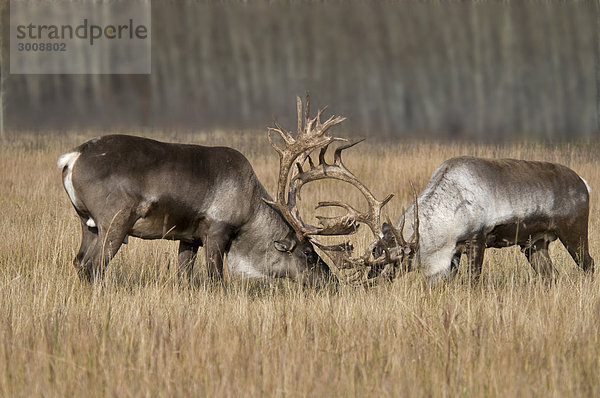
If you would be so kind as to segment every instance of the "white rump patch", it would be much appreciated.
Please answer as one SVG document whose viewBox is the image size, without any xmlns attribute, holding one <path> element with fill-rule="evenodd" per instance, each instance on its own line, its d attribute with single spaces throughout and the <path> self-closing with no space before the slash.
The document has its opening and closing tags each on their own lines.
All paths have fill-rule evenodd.
<svg viewBox="0 0 600 398">
<path fill-rule="evenodd" d="M 57 162 L 57 167 L 62 168 L 67 167 L 67 172 L 63 180 L 63 184 L 71 201 L 76 208 L 77 206 L 77 200 L 74 189 L 72 181 L 72 174 L 75 163 L 79 157 L 81 153 L 79 152 L 70 152 L 60 156 Z"/>
<path fill-rule="evenodd" d="M 584 178 L 580 176 L 580 178 L 584 183 L 588 191 L 588 193 L 591 193 L 591 188 L 589 184 Z"/>
<path fill-rule="evenodd" d="M 91 218 L 90 218 L 86 221 L 86 225 L 91 228 L 95 228 L 96 226 L 96 225 L 95 221 Z"/>
<path fill-rule="evenodd" d="M 79 156 L 81 154 L 78 152 L 70 152 L 62 155 L 58 158 L 57 165 L 58 168 L 62 168 L 68 165 L 70 169 Z"/>
</svg>

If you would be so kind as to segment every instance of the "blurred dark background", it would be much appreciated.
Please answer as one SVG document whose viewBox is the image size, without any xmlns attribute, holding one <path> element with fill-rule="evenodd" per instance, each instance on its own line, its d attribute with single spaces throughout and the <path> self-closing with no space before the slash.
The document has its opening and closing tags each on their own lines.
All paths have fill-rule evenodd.
<svg viewBox="0 0 600 398">
<path fill-rule="evenodd" d="M 383 2 L 254 2 L 250 5 L 237 2 L 152 1 L 152 75 L 7 75 L 3 69 L 4 88 L 5 128 L 13 130 L 51 130 L 84 129 L 141 131 L 145 129 L 188 130 L 265 128 L 275 116 L 284 126 L 295 127 L 295 96 L 310 91 L 314 106 L 330 105 L 330 112 L 349 117 L 343 128 L 347 133 L 365 136 L 398 137 L 440 137 L 493 140 L 527 137 L 549 140 L 594 140 L 598 138 L 598 7 L 596 1 L 539 2 Z M 2 0 L 2 34 L 8 34 L 8 0 Z M 8 55 L 8 42 L 3 40 L 3 54 Z"/>
</svg>

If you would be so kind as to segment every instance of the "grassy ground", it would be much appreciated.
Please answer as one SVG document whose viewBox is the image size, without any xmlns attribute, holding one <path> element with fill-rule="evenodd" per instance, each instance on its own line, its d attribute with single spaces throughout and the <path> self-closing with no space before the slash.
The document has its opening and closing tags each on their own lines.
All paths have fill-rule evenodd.
<svg viewBox="0 0 600 398">
<path fill-rule="evenodd" d="M 561 275 L 557 284 L 549 288 L 538 280 L 517 249 L 487 250 L 482 284 L 471 286 L 464 276 L 427 294 L 420 273 L 403 276 L 391 284 L 367 290 L 344 288 L 337 292 L 304 290 L 284 281 L 252 286 L 231 278 L 224 289 L 203 285 L 203 262 L 197 264 L 197 287 L 180 287 L 175 278 L 176 246 L 173 242 L 132 240 L 112 262 L 105 282 L 88 285 L 79 281 L 71 262 L 78 248 L 80 233 L 77 218 L 63 189 L 55 164 L 57 156 L 92 136 L 87 134 L 31 136 L 22 134 L 11 139 L 0 147 L 0 396 L 348 396 L 600 396 L 600 282 L 579 271 L 562 246 L 554 242 L 550 253 Z M 593 188 L 591 218 L 591 254 L 600 262 L 599 214 L 600 162 L 598 147 L 523 145 L 486 146 L 388 142 L 384 144 L 363 144 L 346 155 L 348 164 L 381 197 L 390 192 L 397 193 L 387 212 L 395 220 L 410 200 L 409 179 L 421 189 L 437 165 L 449 157 L 461 154 L 551 160 L 568 165 L 585 177 Z M 274 191 L 278 160 L 262 133 L 163 135 L 166 140 L 235 146 L 247 155 L 270 192 Z M 358 194 L 325 184 L 309 188 L 303 197 L 310 203 L 339 194 L 359 202 Z M 365 245 L 366 236 L 359 236 L 357 245 Z M 312 205 L 306 204 L 303 211 L 309 216 Z"/>
</svg>

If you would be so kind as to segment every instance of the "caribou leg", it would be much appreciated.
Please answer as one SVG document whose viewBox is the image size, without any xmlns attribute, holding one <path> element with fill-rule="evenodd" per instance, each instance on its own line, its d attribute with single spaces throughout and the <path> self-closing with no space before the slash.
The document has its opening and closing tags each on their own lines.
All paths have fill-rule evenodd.
<svg viewBox="0 0 600 398">
<path fill-rule="evenodd" d="M 482 233 L 478 233 L 470 240 L 467 246 L 468 270 L 472 280 L 476 281 L 480 279 L 482 268 L 486 244 L 485 239 L 485 235 Z"/>
<path fill-rule="evenodd" d="M 207 268 L 209 279 L 214 282 L 223 282 L 223 261 L 225 252 L 228 250 L 232 234 L 230 226 L 224 223 L 215 223 L 210 226 L 204 242 L 206 261 Z"/>
<path fill-rule="evenodd" d="M 79 251 L 73 261 L 73 264 L 78 271 L 83 267 L 85 263 L 84 260 L 87 255 L 88 259 L 90 254 L 95 247 L 99 238 L 98 235 L 98 229 L 94 227 L 89 227 L 86 223 L 89 217 L 81 217 L 80 215 L 80 219 L 82 230 L 82 235 L 80 247 Z"/>
<path fill-rule="evenodd" d="M 133 211 L 120 211 L 111 217 L 103 218 L 99 218 L 109 220 L 108 224 L 102 224 L 98 226 L 98 238 L 94 240 L 92 245 L 83 257 L 83 259 L 80 264 L 79 272 L 80 278 L 92 281 L 103 276 L 106 267 L 112 258 L 116 255 L 129 231 L 134 224 Z"/>
<path fill-rule="evenodd" d="M 528 260 L 537 273 L 547 280 L 552 281 L 556 279 L 557 273 L 553 266 L 551 259 L 548 253 L 549 240 L 545 239 L 540 239 L 525 249 L 525 254 Z"/>
<path fill-rule="evenodd" d="M 571 230 L 564 234 L 560 234 L 559 238 L 568 251 L 571 256 L 578 266 L 582 268 L 585 271 L 593 273 L 594 269 L 594 259 L 589 255 L 588 240 L 588 232 L 587 223 L 584 223 L 585 227 L 578 230 Z"/>
<path fill-rule="evenodd" d="M 430 273 L 425 275 L 427 279 L 427 284 L 431 289 L 441 281 L 450 281 L 452 277 L 457 273 L 453 266 L 458 253 L 455 246 L 451 245 L 446 245 L 445 247 L 437 248 L 431 252 L 425 253 L 421 253 L 421 261 L 419 267 L 424 270 L 434 270 Z M 461 260 L 459 256 L 457 260 Z"/>
<path fill-rule="evenodd" d="M 192 278 L 193 269 L 199 247 L 199 244 L 189 243 L 180 240 L 178 258 L 178 274 L 180 282 L 186 276 L 189 284 L 191 282 Z"/>
<path fill-rule="evenodd" d="M 457 250 L 452 258 L 450 268 L 449 280 L 453 280 L 455 278 L 459 268 L 462 252 L 461 250 Z"/>
<path fill-rule="evenodd" d="M 577 264 L 580 267 L 587 272 L 593 273 L 595 267 L 594 260 L 589 254 L 587 242 L 585 242 L 578 246 L 574 246 L 578 249 L 573 249 L 573 246 L 566 246 L 568 251 L 573 259 Z"/>
</svg>

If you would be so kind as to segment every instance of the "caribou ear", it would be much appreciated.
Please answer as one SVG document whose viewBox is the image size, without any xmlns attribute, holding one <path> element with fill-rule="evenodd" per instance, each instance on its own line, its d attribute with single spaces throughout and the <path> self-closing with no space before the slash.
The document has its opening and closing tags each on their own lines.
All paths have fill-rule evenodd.
<svg viewBox="0 0 600 398">
<path fill-rule="evenodd" d="M 296 245 L 296 241 L 288 236 L 288 237 L 285 238 L 281 240 L 274 241 L 274 245 L 277 250 L 281 252 L 291 252 L 295 249 Z"/>
</svg>

